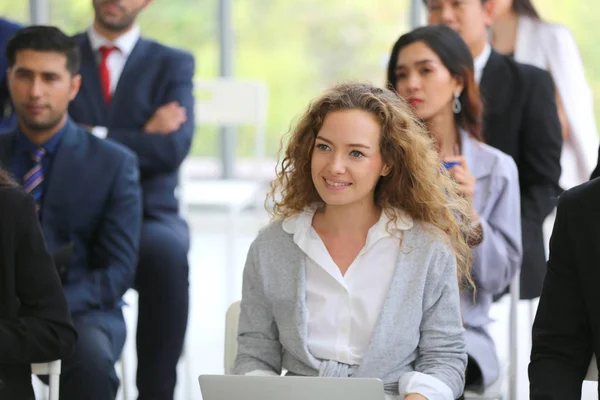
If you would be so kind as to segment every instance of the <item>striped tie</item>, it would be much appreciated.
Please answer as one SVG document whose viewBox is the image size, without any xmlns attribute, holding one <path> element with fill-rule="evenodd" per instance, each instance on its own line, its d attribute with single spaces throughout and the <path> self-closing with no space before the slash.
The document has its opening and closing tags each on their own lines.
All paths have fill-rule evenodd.
<svg viewBox="0 0 600 400">
<path fill-rule="evenodd" d="M 43 176 L 42 159 L 46 152 L 44 148 L 38 148 L 32 155 L 34 166 L 28 171 L 24 177 L 23 184 L 24 190 L 28 193 L 32 195 L 36 203 L 36 210 L 39 218 L 39 216 L 41 205 Z"/>
</svg>

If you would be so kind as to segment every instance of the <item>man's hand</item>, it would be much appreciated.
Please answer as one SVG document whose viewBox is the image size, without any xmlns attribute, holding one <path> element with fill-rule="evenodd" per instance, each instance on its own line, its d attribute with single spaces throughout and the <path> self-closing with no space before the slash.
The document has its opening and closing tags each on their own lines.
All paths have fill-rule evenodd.
<svg viewBox="0 0 600 400">
<path fill-rule="evenodd" d="M 404 400 L 428 400 L 427 398 L 419 394 L 415 393 L 410 393 L 404 397 Z"/>
<path fill-rule="evenodd" d="M 175 101 L 164 105 L 157 109 L 144 127 L 144 131 L 147 133 L 161 134 L 166 135 L 170 134 L 178 130 L 187 119 L 186 109 L 177 102 Z"/>
</svg>

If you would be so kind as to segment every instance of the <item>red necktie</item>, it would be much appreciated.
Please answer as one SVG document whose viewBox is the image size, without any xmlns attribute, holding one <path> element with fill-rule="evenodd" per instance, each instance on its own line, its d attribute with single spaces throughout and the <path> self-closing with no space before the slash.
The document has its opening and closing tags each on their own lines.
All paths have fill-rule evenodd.
<svg viewBox="0 0 600 400">
<path fill-rule="evenodd" d="M 117 47 L 113 46 L 101 46 L 99 50 L 101 55 L 101 60 L 99 70 L 102 89 L 102 93 L 106 104 L 109 104 L 111 100 L 111 92 L 110 71 L 108 67 L 107 61 L 108 57 L 113 50 L 117 50 Z"/>
</svg>

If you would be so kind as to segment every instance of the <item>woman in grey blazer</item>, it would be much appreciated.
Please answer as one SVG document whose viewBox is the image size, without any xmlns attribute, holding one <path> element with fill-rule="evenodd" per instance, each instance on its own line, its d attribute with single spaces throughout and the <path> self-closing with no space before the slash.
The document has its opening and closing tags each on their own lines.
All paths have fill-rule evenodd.
<svg viewBox="0 0 600 400">
<path fill-rule="evenodd" d="M 441 157 L 451 176 L 455 179 L 473 211 L 478 216 L 476 225 L 482 234 L 481 242 L 474 247 L 474 258 L 471 271 L 476 291 L 464 290 L 461 294 L 462 314 L 466 330 L 465 337 L 469 360 L 466 377 L 467 388 L 471 390 L 483 390 L 499 378 L 499 366 L 494 342 L 485 328 L 491 320 L 488 315 L 493 296 L 502 293 L 518 270 L 522 255 L 519 182 L 517 168 L 512 158 L 496 149 L 482 143 L 481 126 L 482 105 L 474 78 L 473 58 L 462 38 L 450 28 L 438 26 L 429 26 L 417 29 L 401 37 L 394 47 L 388 70 L 389 85 L 397 90 L 413 107 L 416 115 L 423 120 L 431 132 Z"/>
<path fill-rule="evenodd" d="M 456 399 L 463 392 L 466 357 L 460 312 L 459 285 L 471 282 L 468 270 L 471 258 L 467 242 L 474 239 L 471 210 L 451 178 L 440 166 L 440 159 L 426 130 L 412 115 L 407 105 L 391 91 L 359 83 L 335 86 L 312 103 L 291 134 L 272 187 L 275 220 L 261 232 L 251 246 L 245 266 L 238 341 L 239 345 L 234 374 L 279 375 L 284 368 L 290 375 L 342 377 L 375 377 L 384 381 L 387 399 L 417 400 Z"/>
</svg>

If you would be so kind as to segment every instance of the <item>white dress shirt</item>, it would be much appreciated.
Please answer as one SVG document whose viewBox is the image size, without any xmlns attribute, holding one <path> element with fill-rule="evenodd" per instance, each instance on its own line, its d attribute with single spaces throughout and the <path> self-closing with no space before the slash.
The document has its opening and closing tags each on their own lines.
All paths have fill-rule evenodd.
<svg viewBox="0 0 600 400">
<path fill-rule="evenodd" d="M 479 85 L 482 77 L 483 71 L 488 61 L 491 54 L 492 49 L 490 44 L 487 42 L 482 52 L 478 56 L 474 58 L 474 62 L 475 82 Z"/>
<path fill-rule="evenodd" d="M 140 37 L 140 28 L 136 24 L 132 29 L 112 42 L 102 36 L 91 26 L 87 32 L 91 47 L 96 57 L 96 61 L 99 65 L 101 61 L 100 47 L 105 46 L 115 46 L 117 49 L 113 51 L 108 55 L 107 64 L 109 70 L 110 82 L 110 92 L 114 93 L 122 72 L 129 57 Z M 92 134 L 103 139 L 107 137 L 108 131 L 106 127 L 97 126 L 92 128 Z"/>
<path fill-rule="evenodd" d="M 351 365 L 360 365 L 384 302 L 395 267 L 399 249 L 399 236 L 394 228 L 391 235 L 386 229 L 388 219 L 383 212 L 377 223 L 370 229 L 364 246 L 343 276 L 317 233 L 312 226 L 315 209 L 313 208 L 285 220 L 282 227 L 285 231 L 294 235 L 294 241 L 306 255 L 306 271 L 307 342 L 309 350 L 316 358 L 336 361 Z M 407 223 L 399 222 L 400 228 L 408 228 Z"/>
</svg>

